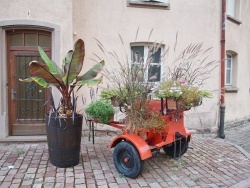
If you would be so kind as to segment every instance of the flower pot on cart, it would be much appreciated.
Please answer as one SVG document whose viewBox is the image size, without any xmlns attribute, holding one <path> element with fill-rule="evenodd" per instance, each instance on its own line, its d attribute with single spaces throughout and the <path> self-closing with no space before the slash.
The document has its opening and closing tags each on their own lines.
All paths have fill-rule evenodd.
<svg viewBox="0 0 250 188">
<path fill-rule="evenodd" d="M 177 101 L 173 98 L 166 98 L 166 101 L 167 109 L 177 109 L 178 108 L 177 103 Z"/>
<path fill-rule="evenodd" d="M 50 115 L 46 115 L 46 127 L 48 147 L 49 155 L 49 159 L 52 165 L 63 168 L 75 166 L 75 165 L 79 164 L 79 160 L 81 144 L 82 123 L 83 117 L 82 115 L 78 115 L 73 118 L 48 117 Z"/>
</svg>

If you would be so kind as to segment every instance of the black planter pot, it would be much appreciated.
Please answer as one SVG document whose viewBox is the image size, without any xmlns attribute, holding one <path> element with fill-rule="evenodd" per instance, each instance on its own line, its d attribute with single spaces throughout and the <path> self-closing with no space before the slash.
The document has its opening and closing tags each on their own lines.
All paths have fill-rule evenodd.
<svg viewBox="0 0 250 188">
<path fill-rule="evenodd" d="M 74 119 L 72 118 L 60 118 L 50 117 L 47 115 L 45 116 L 46 122 L 46 126 L 47 138 L 49 154 L 49 159 L 52 165 L 63 168 L 75 166 L 75 165 L 79 164 L 79 160 L 81 144 L 82 123 L 83 117 L 82 115 L 77 115 Z"/>
</svg>

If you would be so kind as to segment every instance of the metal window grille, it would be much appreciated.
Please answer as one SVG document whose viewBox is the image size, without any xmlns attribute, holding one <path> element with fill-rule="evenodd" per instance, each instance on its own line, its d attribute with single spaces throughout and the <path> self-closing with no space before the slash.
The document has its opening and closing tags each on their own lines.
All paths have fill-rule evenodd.
<svg viewBox="0 0 250 188">
<path fill-rule="evenodd" d="M 28 70 L 28 65 L 31 60 L 36 59 L 42 61 L 40 56 L 33 55 L 28 56 L 30 55 L 17 54 L 16 59 L 16 71 L 17 75 L 16 76 L 17 90 L 16 94 L 17 108 L 16 107 L 17 115 L 17 121 L 44 121 L 45 112 L 45 108 L 44 104 L 46 100 L 45 95 L 45 89 L 33 82 L 21 82 L 20 83 L 19 78 L 24 79 L 31 76 Z"/>
</svg>

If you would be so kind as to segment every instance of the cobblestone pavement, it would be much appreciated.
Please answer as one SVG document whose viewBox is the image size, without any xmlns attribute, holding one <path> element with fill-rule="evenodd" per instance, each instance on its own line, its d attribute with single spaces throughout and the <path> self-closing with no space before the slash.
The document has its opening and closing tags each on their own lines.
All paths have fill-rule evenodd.
<svg viewBox="0 0 250 188">
<path fill-rule="evenodd" d="M 39 143 L 0 143 L 0 188 L 8 187 L 15 188 L 19 187 L 23 188 L 30 187 L 39 188 L 62 187 L 77 187 L 82 188 L 86 187 L 91 188 L 96 187 L 103 188 L 107 188 L 148 187 L 156 188 L 161 187 L 174 187 L 178 188 L 193 187 L 202 187 L 206 188 L 213 187 L 250 187 L 250 159 L 241 152 L 238 148 L 231 144 L 217 139 L 207 138 L 200 138 L 195 135 L 190 144 L 191 148 L 177 161 L 167 157 L 163 151 L 156 157 L 146 160 L 142 174 L 137 179 L 130 179 L 125 177 L 118 173 L 114 165 L 112 155 L 113 149 L 109 149 L 109 143 L 115 136 L 100 136 L 95 138 L 94 146 L 91 141 L 88 141 L 86 136 L 82 137 L 81 154 L 81 160 L 79 165 L 71 168 L 56 168 L 49 163 L 47 145 L 45 142 Z"/>
<path fill-rule="evenodd" d="M 236 126 L 226 129 L 225 130 L 225 139 L 235 144 L 240 146 L 244 149 L 250 153 L 250 124 L 249 122 L 244 124 Z"/>
<path fill-rule="evenodd" d="M 217 133 L 201 134 L 203 133 L 195 134 L 195 137 L 200 138 L 210 138 L 217 139 L 217 140 L 229 142 L 233 144 L 237 145 L 241 147 L 245 150 L 250 154 L 250 122 L 247 122 L 247 123 L 235 125 L 227 127 L 224 131 L 225 137 L 225 139 L 218 138 L 218 137 Z"/>
</svg>

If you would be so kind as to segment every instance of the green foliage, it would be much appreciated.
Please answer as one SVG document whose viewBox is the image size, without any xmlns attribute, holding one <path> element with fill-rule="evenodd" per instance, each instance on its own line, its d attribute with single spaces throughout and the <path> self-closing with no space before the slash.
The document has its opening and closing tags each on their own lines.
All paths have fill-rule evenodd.
<svg viewBox="0 0 250 188">
<path fill-rule="evenodd" d="M 198 92 L 201 97 L 208 98 L 212 98 L 213 96 L 211 92 L 206 90 L 199 90 Z"/>
<path fill-rule="evenodd" d="M 131 104 L 131 101 L 134 101 L 135 99 L 139 99 L 141 98 L 143 93 L 145 93 L 144 89 L 145 88 L 141 86 L 133 87 L 128 87 L 131 85 L 129 84 L 123 87 L 111 89 L 102 90 L 101 94 L 100 95 L 101 99 L 105 100 L 110 101 L 110 100 L 123 106 L 125 104 Z"/>
<path fill-rule="evenodd" d="M 209 61 L 209 56 L 206 54 L 213 48 L 202 49 L 202 43 L 198 44 L 194 44 L 192 43 L 186 48 L 178 55 L 174 59 L 171 63 L 166 66 L 165 80 L 161 82 L 154 92 L 155 97 L 160 98 L 174 98 L 177 102 L 178 108 L 181 109 L 186 110 L 196 106 L 200 105 L 203 98 L 211 98 L 212 96 L 211 92 L 201 89 L 202 87 L 211 76 L 211 72 L 218 66 L 218 62 L 214 61 Z"/>
<path fill-rule="evenodd" d="M 101 123 L 108 124 L 110 121 L 115 112 L 115 111 L 112 105 L 108 102 L 104 100 L 97 100 L 92 102 L 86 107 L 85 111 L 88 116 L 95 120 L 99 121 Z"/>
<path fill-rule="evenodd" d="M 172 80 L 166 80 L 162 82 L 161 83 L 155 92 L 155 96 L 158 98 L 163 98 L 167 97 L 170 98 L 174 98 L 176 99 L 180 97 L 182 93 L 182 85 L 178 82 L 176 82 Z"/>
<path fill-rule="evenodd" d="M 173 98 L 177 101 L 178 107 L 178 109 L 183 109 L 183 110 L 200 105 L 202 100 L 204 97 L 208 98 L 212 98 L 212 93 L 206 90 L 202 90 L 197 86 L 195 86 L 189 85 L 183 82 L 174 81 L 170 79 L 171 80 L 166 80 L 162 81 L 154 93 L 157 98 Z"/>
<path fill-rule="evenodd" d="M 160 114 L 155 112 L 151 113 L 148 111 L 148 107 L 147 105 L 150 98 L 150 93 L 155 84 L 155 79 L 157 78 L 157 74 L 151 75 L 148 71 L 154 62 L 154 55 L 162 45 L 157 43 L 155 43 L 149 46 L 149 52 L 146 57 L 141 57 L 135 52 L 134 56 L 139 58 L 131 63 L 125 51 L 126 60 L 122 59 L 122 60 L 118 57 L 116 52 L 112 50 L 111 52 L 107 51 L 98 40 L 98 45 L 104 53 L 106 57 L 110 57 L 106 60 L 112 59 L 113 65 L 110 70 L 106 69 L 106 76 L 109 80 L 113 91 L 107 92 L 105 90 L 103 94 L 101 94 L 102 98 L 110 99 L 113 94 L 114 94 L 122 110 L 125 114 L 126 118 L 126 127 L 127 131 L 134 132 L 138 128 L 152 128 L 159 129 L 159 127 L 165 127 L 166 125 L 165 121 L 162 119 Z M 138 61 L 143 59 L 145 59 L 145 64 Z M 148 78 L 144 77 L 148 74 Z M 120 37 L 120 38 L 122 42 L 122 38 Z"/>
<path fill-rule="evenodd" d="M 17 151 L 17 155 L 23 155 L 25 153 L 22 151 Z"/>
<path fill-rule="evenodd" d="M 69 117 L 73 114 L 75 114 L 76 107 L 75 103 L 76 99 L 72 93 L 76 85 L 80 87 L 85 84 L 90 85 L 94 85 L 99 84 L 102 80 L 102 75 L 100 78 L 94 79 L 102 69 L 104 65 L 104 60 L 94 66 L 88 71 L 84 75 L 79 75 L 82 69 L 85 52 L 84 42 L 82 39 L 78 39 L 74 46 L 74 50 L 70 50 L 67 54 L 63 61 L 62 69 L 58 67 L 56 63 L 51 60 L 50 59 L 41 47 L 38 47 L 39 52 L 41 57 L 45 63 L 34 61 L 30 62 L 29 66 L 29 70 L 32 75 L 32 77 L 24 79 L 20 79 L 20 81 L 27 82 L 31 82 L 33 81 L 46 88 L 54 86 L 59 90 L 62 96 L 60 101 L 59 110 L 55 109 L 54 102 L 52 102 L 53 106 L 52 110 L 55 114 L 59 113 L 59 115 Z M 53 100 L 53 98 L 50 99 Z"/>
<path fill-rule="evenodd" d="M 182 95 L 178 98 L 177 102 L 178 106 L 178 108 L 183 109 L 188 109 L 192 107 L 194 107 L 200 105 L 201 101 L 202 101 L 202 97 L 199 92 L 199 88 L 197 87 L 187 86 L 183 86 L 182 89 Z"/>
<path fill-rule="evenodd" d="M 101 99 L 105 100 L 109 100 L 115 97 L 118 97 L 118 91 L 114 89 L 109 89 L 107 90 L 102 90 L 101 94 L 100 95 Z"/>
</svg>

